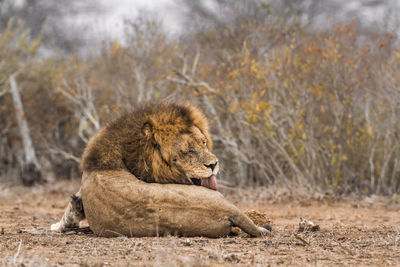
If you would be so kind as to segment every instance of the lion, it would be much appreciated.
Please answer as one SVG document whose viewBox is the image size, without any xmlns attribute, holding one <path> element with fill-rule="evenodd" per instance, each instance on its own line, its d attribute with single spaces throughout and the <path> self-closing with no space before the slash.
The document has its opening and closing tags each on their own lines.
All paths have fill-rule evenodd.
<svg viewBox="0 0 400 267">
<path fill-rule="evenodd" d="M 208 122 L 203 113 L 192 105 L 185 103 L 172 103 L 162 102 L 157 104 L 148 104 L 122 115 L 108 124 L 90 139 L 83 153 L 80 167 L 83 173 L 81 189 L 72 198 L 60 222 L 52 225 L 50 230 L 60 232 L 72 227 L 78 227 L 81 220 L 87 218 L 90 227 L 98 236 L 150 236 L 167 235 L 221 237 L 229 234 L 233 226 L 237 226 L 252 236 L 262 236 L 269 232 L 266 228 L 256 226 L 243 212 L 223 198 L 218 189 L 216 178 L 220 165 L 218 159 L 212 152 L 212 141 L 209 133 Z"/>
</svg>

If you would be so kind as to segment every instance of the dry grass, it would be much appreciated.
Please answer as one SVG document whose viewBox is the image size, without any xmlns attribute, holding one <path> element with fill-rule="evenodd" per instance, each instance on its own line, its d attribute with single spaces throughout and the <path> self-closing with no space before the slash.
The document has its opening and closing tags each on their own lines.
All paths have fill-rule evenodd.
<svg viewBox="0 0 400 267">
<path fill-rule="evenodd" d="M 329 266 L 343 265 L 398 265 L 400 261 L 400 220 L 398 214 L 400 203 L 396 200 L 379 197 L 361 200 L 347 199 L 338 201 L 326 196 L 318 200 L 287 198 L 284 202 L 276 203 L 265 200 L 255 201 L 254 192 L 248 191 L 252 198 L 245 199 L 243 189 L 239 196 L 232 192 L 226 196 L 244 210 L 254 210 L 264 213 L 273 223 L 273 234 L 265 238 L 249 238 L 241 234 L 237 237 L 220 238 L 220 239 L 172 237 L 154 238 L 100 238 L 88 233 L 54 234 L 48 231 L 50 223 L 61 217 L 69 195 L 79 187 L 79 182 L 68 183 L 64 182 L 45 187 L 35 187 L 32 191 L 17 185 L 7 189 L 3 188 L 0 197 L 0 228 L 4 229 L 4 233 L 0 235 L 0 257 L 2 266 L 52 266 L 56 265 L 81 266 L 132 265 L 163 266 L 264 266 L 269 264 Z M 321 231 L 297 233 L 300 217 L 304 217 L 320 225 Z"/>
</svg>

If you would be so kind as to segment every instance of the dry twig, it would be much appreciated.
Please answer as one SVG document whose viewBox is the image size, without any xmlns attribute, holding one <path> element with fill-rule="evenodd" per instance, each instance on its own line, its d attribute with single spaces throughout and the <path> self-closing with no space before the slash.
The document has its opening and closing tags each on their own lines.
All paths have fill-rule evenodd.
<svg viewBox="0 0 400 267">
<path fill-rule="evenodd" d="M 310 243 L 308 242 L 297 234 L 298 233 L 294 233 L 294 237 L 299 240 L 305 245 L 310 245 Z"/>
</svg>

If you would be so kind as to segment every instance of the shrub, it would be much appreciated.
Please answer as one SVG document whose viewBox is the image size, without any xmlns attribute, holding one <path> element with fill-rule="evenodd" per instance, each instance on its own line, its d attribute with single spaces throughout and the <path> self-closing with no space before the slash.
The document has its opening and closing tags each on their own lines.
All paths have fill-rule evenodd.
<svg viewBox="0 0 400 267">
<path fill-rule="evenodd" d="M 140 101 L 171 99 L 192 101 L 205 111 L 210 119 L 215 145 L 215 153 L 220 157 L 223 168 L 221 175 L 222 183 L 244 186 L 253 185 L 302 186 L 311 190 L 331 190 L 338 193 L 350 192 L 392 194 L 400 192 L 399 133 L 399 75 L 400 51 L 391 34 L 368 36 L 362 34 L 354 23 L 334 26 L 331 31 L 316 33 L 295 19 L 282 21 L 271 19 L 253 22 L 247 16 L 246 23 L 237 23 L 238 28 L 230 29 L 228 36 L 223 28 L 213 27 L 179 40 L 166 38 L 154 22 L 130 23 L 126 43 L 105 43 L 99 53 L 85 58 L 73 56 L 62 59 L 38 59 L 28 75 L 24 76 L 26 89 L 26 104 L 42 156 L 53 164 L 66 156 L 74 170 L 80 154 L 89 137 L 117 112 L 134 107 Z M 225 39 L 240 36 L 240 42 L 230 42 Z M 33 108 L 37 102 L 43 103 L 37 112 Z M 50 115 L 44 111 L 51 106 Z M 11 118 L 1 125 L 9 125 Z M 7 138 L 15 136 L 9 132 Z"/>
</svg>

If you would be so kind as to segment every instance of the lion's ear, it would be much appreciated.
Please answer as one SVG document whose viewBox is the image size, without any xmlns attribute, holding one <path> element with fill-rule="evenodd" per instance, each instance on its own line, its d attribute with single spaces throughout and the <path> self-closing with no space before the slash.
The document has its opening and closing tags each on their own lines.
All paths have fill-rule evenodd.
<svg viewBox="0 0 400 267">
<path fill-rule="evenodd" d="M 160 148 L 158 135 L 155 130 L 153 124 L 150 122 L 146 122 L 142 128 L 143 133 L 149 142 L 151 142 L 151 145 L 156 148 Z"/>
<path fill-rule="evenodd" d="M 151 123 L 152 122 L 146 122 L 142 128 L 143 133 L 147 138 L 152 139 L 153 139 L 154 135 L 153 134 L 153 127 Z"/>
</svg>

